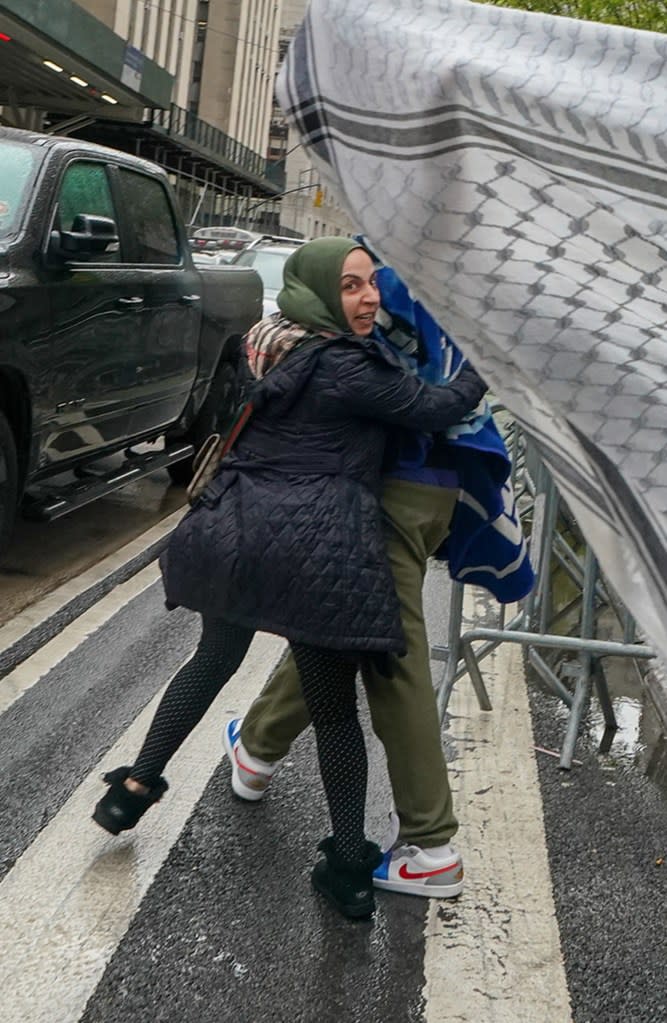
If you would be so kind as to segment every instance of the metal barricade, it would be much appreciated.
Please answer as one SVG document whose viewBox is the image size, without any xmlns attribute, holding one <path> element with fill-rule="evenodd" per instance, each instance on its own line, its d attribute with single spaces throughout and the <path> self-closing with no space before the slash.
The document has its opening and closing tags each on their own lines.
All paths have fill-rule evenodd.
<svg viewBox="0 0 667 1023">
<path fill-rule="evenodd" d="M 464 584 L 452 583 L 447 644 L 431 647 L 432 659 L 446 662 L 444 676 L 436 691 L 439 713 L 444 717 L 455 682 L 468 673 L 481 710 L 493 710 L 479 664 L 504 641 L 525 646 L 529 662 L 550 689 L 569 709 L 566 732 L 560 755 L 560 768 L 571 769 L 576 740 L 594 685 L 604 718 L 606 743 L 618 728 L 604 672 L 599 664 L 602 657 L 613 656 L 646 660 L 655 656 L 648 646 L 634 641 L 636 625 L 616 594 L 612 593 L 599 568 L 595 555 L 580 533 L 578 537 L 581 554 L 567 538 L 568 531 L 577 534 L 576 523 L 559 494 L 556 485 L 534 447 L 513 421 L 505 426 L 505 439 L 512 463 L 512 481 L 537 583 L 511 620 L 506 621 L 506 607 L 499 604 L 499 620 L 496 628 L 476 627 L 464 631 L 463 618 Z M 624 628 L 622 641 L 595 638 L 597 611 L 602 604 L 611 607 Z M 567 664 L 573 683 L 567 684 L 538 650 L 548 649 L 578 653 L 577 662 Z M 577 593 L 567 604 L 554 613 L 553 598 L 554 566 L 564 572 Z M 578 608 L 578 635 L 561 634 L 554 630 Z"/>
</svg>

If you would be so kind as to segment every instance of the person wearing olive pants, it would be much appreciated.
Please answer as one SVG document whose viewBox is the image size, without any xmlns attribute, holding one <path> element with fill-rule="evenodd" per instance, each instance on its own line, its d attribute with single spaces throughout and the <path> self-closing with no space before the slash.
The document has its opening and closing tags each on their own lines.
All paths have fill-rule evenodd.
<svg viewBox="0 0 667 1023">
<path fill-rule="evenodd" d="M 384 746 L 400 833 L 373 877 L 376 886 L 406 893 L 438 897 L 458 896 L 462 888 L 463 869 L 460 855 L 449 842 L 458 829 L 441 741 L 441 730 L 430 670 L 430 654 L 424 619 L 422 592 L 428 558 L 440 548 L 448 533 L 458 491 L 451 487 L 430 485 L 387 476 L 384 482 L 382 503 L 385 516 L 387 549 L 401 608 L 401 617 L 408 651 L 405 657 L 393 659 L 393 674 L 389 679 L 370 667 L 363 676 L 374 730 Z M 278 762 L 287 754 L 293 741 L 310 723 L 293 657 L 288 654 L 242 720 L 229 722 L 224 733 L 225 747 L 232 763 L 234 792 L 245 799 L 258 799 L 263 795 Z"/>
</svg>

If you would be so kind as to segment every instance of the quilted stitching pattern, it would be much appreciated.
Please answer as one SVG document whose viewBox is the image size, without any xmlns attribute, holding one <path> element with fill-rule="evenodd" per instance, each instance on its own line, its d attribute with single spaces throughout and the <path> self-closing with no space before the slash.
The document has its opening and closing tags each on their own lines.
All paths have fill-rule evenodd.
<svg viewBox="0 0 667 1023">
<path fill-rule="evenodd" d="M 421 429 L 444 429 L 479 401 L 484 387 L 473 372 L 451 387 L 427 388 L 388 361 L 375 345 L 339 340 L 321 351 L 288 356 L 258 387 L 252 397 L 257 409 L 232 457 L 227 460 L 207 496 L 178 526 L 162 564 L 168 601 L 235 623 L 276 633 L 292 640 L 337 649 L 403 652 L 398 602 L 384 548 L 381 517 L 377 497 L 386 432 L 376 419 Z M 305 459 L 308 468 L 290 472 L 271 467 L 279 457 Z M 332 462 L 341 465 L 338 473 L 320 474 L 321 467 Z"/>
</svg>

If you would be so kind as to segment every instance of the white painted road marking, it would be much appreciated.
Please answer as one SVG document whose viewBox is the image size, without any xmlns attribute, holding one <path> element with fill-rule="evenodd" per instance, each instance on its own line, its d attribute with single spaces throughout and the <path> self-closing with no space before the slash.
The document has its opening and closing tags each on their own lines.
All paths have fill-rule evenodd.
<svg viewBox="0 0 667 1023">
<path fill-rule="evenodd" d="M 458 901 L 431 900 L 426 930 L 425 987 L 427 1023 L 540 1023 L 571 1023 L 571 1011 L 553 897 L 527 693 L 520 649 L 513 644 L 502 645 L 483 662 L 484 676 L 494 710 L 481 712 L 467 675 L 457 682 L 448 708 L 451 718 L 448 734 L 456 745 L 457 755 L 450 772 L 455 806 L 461 827 L 455 841 L 463 854 L 466 885 Z M 484 606 L 475 607 L 474 590 L 466 588 L 465 619 L 470 622 L 484 619 Z"/>
<path fill-rule="evenodd" d="M 277 662 L 286 644 L 276 637 L 258 633 L 240 669 L 214 703 L 212 713 L 207 714 L 170 763 L 170 789 L 160 806 L 152 809 L 150 826 L 117 838 L 108 835 L 90 820 L 95 801 L 105 792 L 99 778 L 103 772 L 134 759 L 161 694 L 155 697 L 17 862 L 0 886 L 0 932 L 3 946 L 0 961 L 0 985 L 3 1023 L 76 1023 L 140 905 L 143 896 L 168 855 L 222 757 L 221 728 L 224 708 L 242 716 Z"/>
<path fill-rule="evenodd" d="M 158 564 L 154 562 L 123 583 L 118 585 L 89 609 L 64 628 L 61 633 L 45 644 L 33 655 L 0 680 L 0 714 L 4 713 L 9 707 L 84 641 L 107 622 L 131 600 L 156 582 L 160 574 Z"/>
<path fill-rule="evenodd" d="M 480 712 L 470 684 L 464 677 L 456 686 L 450 705 L 450 735 L 459 752 L 451 773 L 461 828 L 458 838 L 466 862 L 466 887 L 460 901 L 431 901 L 425 935 L 426 1023 L 539 1023 L 570 1023 L 571 1018 L 548 868 L 542 812 L 525 683 L 519 649 L 508 644 L 484 661 L 484 673 L 495 710 L 487 714 Z M 104 770 L 133 760 L 158 701 L 157 695 L 15 864 L 0 886 L 2 1023 L 77 1023 L 149 887 L 164 863 L 221 758 L 220 730 L 223 717 L 242 715 L 274 667 L 285 645 L 279 638 L 258 635 L 240 671 L 217 698 L 215 711 L 207 715 L 173 760 L 168 771 L 172 786 L 161 806 L 151 812 L 151 824 L 114 840 L 94 825 L 89 816 L 103 789 L 99 777 Z M 72 650 L 158 575 L 154 564 L 110 594 L 22 666 L 24 689 Z M 438 573 L 438 599 L 444 573 Z"/>
</svg>

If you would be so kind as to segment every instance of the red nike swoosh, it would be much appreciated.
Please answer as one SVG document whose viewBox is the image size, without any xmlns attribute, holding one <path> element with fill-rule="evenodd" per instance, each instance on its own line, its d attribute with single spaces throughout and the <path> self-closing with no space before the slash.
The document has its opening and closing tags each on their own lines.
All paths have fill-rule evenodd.
<svg viewBox="0 0 667 1023">
<path fill-rule="evenodd" d="M 264 778 L 266 777 L 266 774 L 260 771 L 254 770 L 244 764 L 239 757 L 237 750 L 234 750 L 234 756 L 237 764 L 239 768 L 248 773 Z"/>
<path fill-rule="evenodd" d="M 398 872 L 400 877 L 403 879 L 419 879 L 439 875 L 460 867 L 460 863 L 457 861 L 450 865 L 449 866 L 430 871 L 418 872 L 410 872 L 408 867 L 405 863 L 401 865 Z"/>
</svg>

